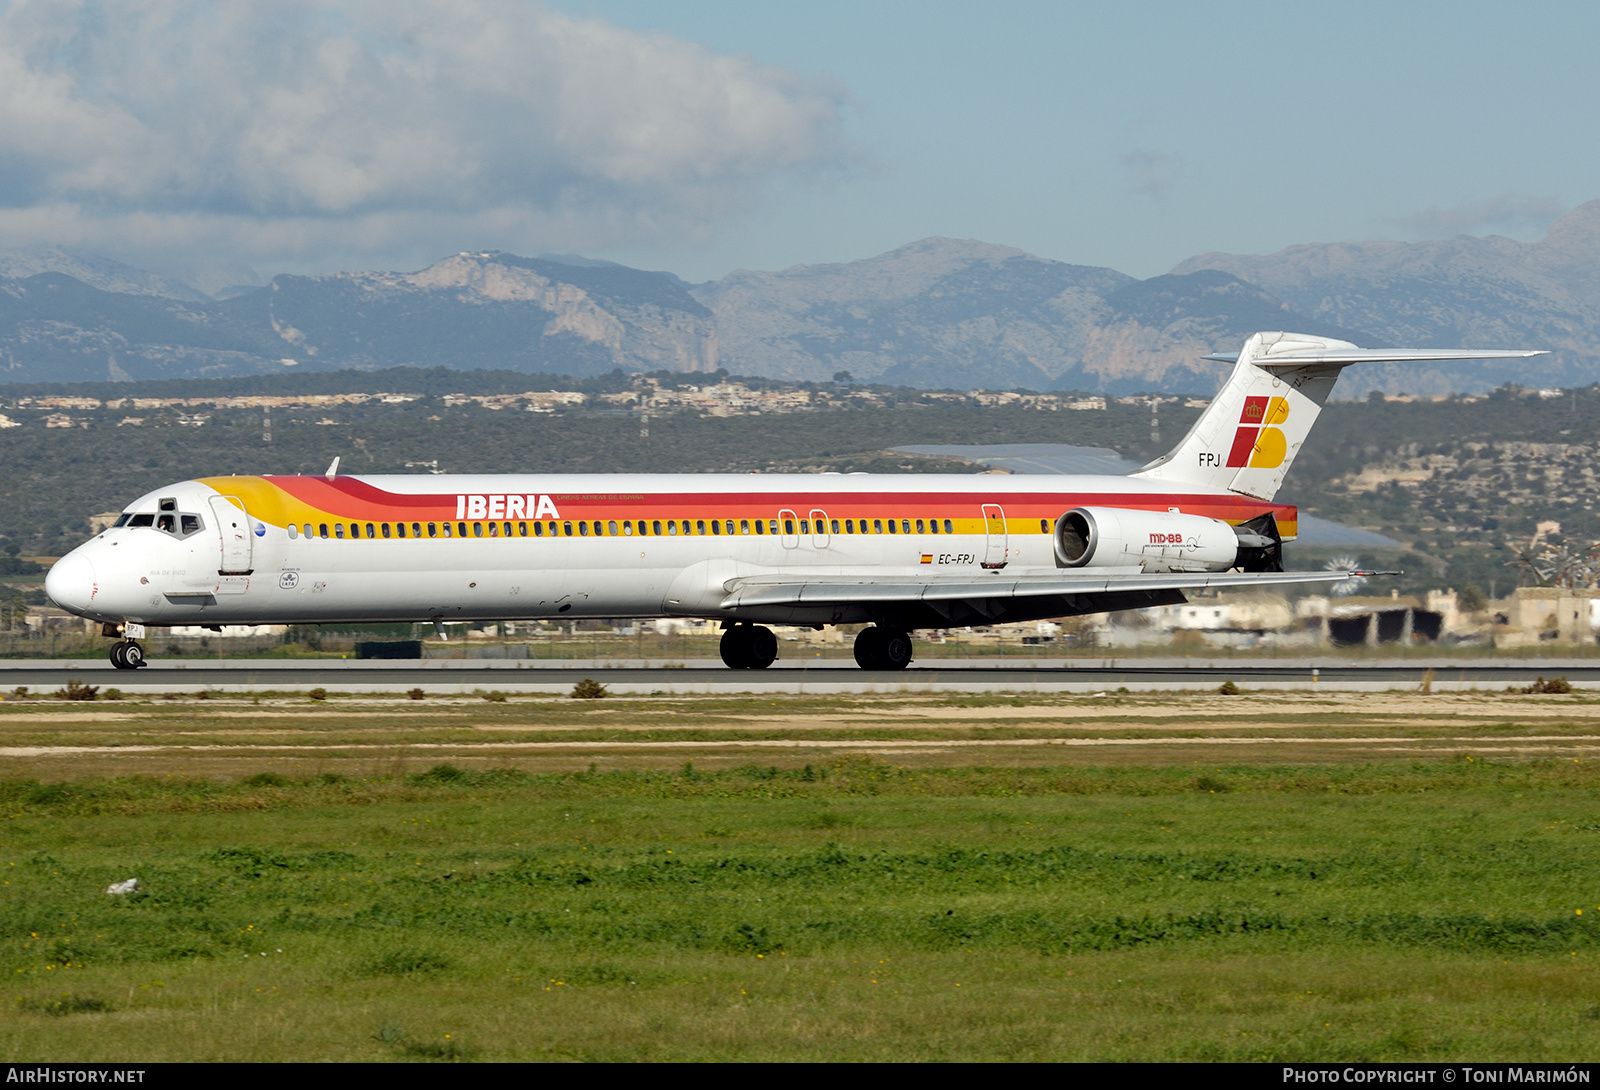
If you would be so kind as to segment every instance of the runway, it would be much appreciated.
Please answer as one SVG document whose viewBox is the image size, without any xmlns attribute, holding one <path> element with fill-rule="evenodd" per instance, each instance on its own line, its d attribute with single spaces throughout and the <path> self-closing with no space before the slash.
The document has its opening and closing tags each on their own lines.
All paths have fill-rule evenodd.
<svg viewBox="0 0 1600 1090">
<path fill-rule="evenodd" d="M 1244 690 L 1357 692 L 1429 689 L 1439 692 L 1501 689 L 1531 684 L 1535 679 L 1565 677 L 1575 689 L 1600 689 L 1600 659 L 1463 659 L 1361 660 L 1329 658 L 1295 660 L 1283 659 L 1080 658 L 1074 659 L 930 659 L 899 672 L 864 671 L 843 659 L 781 660 L 763 671 L 733 671 L 712 659 L 681 662 L 625 660 L 283 660 L 215 659 L 157 660 L 139 671 L 118 671 L 104 660 L 0 660 L 0 695 L 24 686 L 37 695 L 64 687 L 69 680 L 139 694 L 206 690 L 225 693 L 276 692 L 404 693 L 414 688 L 441 695 L 484 692 L 567 694 L 579 679 L 591 676 L 617 695 L 897 693 L 966 692 L 1068 693 L 1190 691 L 1214 689 L 1230 680 Z"/>
</svg>

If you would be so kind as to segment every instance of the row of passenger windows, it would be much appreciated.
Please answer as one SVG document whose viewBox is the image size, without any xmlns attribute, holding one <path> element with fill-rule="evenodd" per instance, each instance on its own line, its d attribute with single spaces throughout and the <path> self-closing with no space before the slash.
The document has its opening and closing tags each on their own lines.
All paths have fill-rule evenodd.
<svg viewBox="0 0 1600 1090">
<path fill-rule="evenodd" d="M 749 535 L 779 535 L 780 519 L 694 520 L 662 520 L 510 522 L 377 523 L 291 524 L 287 527 L 289 538 L 418 538 L 606 536 Z M 952 520 L 925 519 L 815 519 L 815 534 L 954 533 Z M 788 535 L 813 533 L 812 519 L 782 519 L 782 533 Z M 1047 521 L 1041 519 L 1041 532 L 1047 528 Z"/>
</svg>

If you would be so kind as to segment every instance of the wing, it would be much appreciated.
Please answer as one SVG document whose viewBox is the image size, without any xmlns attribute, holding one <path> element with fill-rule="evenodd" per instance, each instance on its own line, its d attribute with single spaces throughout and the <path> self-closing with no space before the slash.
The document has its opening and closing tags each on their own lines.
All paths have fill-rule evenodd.
<svg viewBox="0 0 1600 1090">
<path fill-rule="evenodd" d="M 1099 571 L 1020 571 L 1013 576 L 997 571 L 989 578 L 911 573 L 885 573 L 874 575 L 754 576 L 730 580 L 721 607 L 727 613 L 779 620 L 778 609 L 801 621 L 807 616 L 932 618 L 925 623 L 971 623 L 1070 615 L 1186 601 L 1182 592 L 1219 587 L 1260 587 L 1307 583 L 1334 583 L 1360 575 L 1395 575 L 1376 571 L 1168 571 L 1147 574 L 1137 568 L 1105 568 Z"/>
</svg>

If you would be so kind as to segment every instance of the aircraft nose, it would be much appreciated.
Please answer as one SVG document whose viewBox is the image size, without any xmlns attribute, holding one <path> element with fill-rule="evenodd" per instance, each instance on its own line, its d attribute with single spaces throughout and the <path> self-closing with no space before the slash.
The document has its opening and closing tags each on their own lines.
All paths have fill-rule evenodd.
<svg viewBox="0 0 1600 1090">
<path fill-rule="evenodd" d="M 95 568 L 91 561 L 79 552 L 75 551 L 56 562 L 46 576 L 45 587 L 47 595 L 60 607 L 76 614 L 86 614 L 98 590 Z"/>
</svg>

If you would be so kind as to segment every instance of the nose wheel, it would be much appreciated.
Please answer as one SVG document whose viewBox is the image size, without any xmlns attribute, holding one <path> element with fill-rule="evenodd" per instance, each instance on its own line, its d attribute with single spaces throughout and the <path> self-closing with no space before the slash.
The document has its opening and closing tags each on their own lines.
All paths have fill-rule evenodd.
<svg viewBox="0 0 1600 1090">
<path fill-rule="evenodd" d="M 114 667 L 118 669 L 137 669 L 147 665 L 143 649 L 137 642 L 130 640 L 124 640 L 113 644 L 110 650 L 109 657 Z"/>
<path fill-rule="evenodd" d="M 731 669 L 765 669 L 777 658 L 777 643 L 775 635 L 767 627 L 740 623 L 733 625 L 724 632 L 720 645 L 720 654 L 725 664 Z"/>
</svg>

